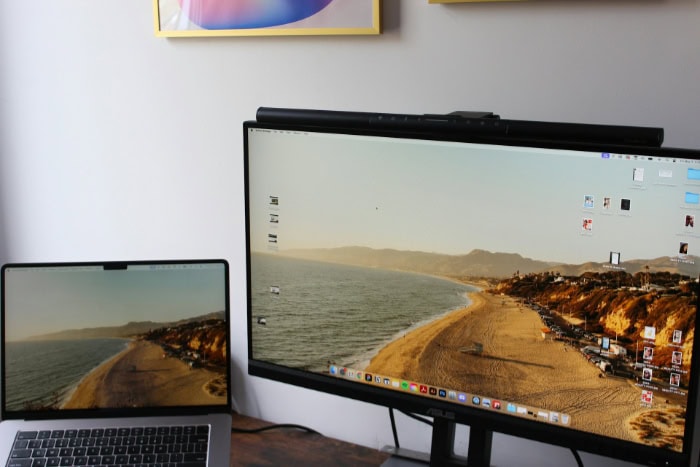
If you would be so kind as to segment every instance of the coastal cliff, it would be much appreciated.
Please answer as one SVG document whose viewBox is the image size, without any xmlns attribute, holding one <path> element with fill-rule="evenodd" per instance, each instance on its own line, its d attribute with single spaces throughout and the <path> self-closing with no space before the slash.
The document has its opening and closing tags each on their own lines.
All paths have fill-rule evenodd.
<svg viewBox="0 0 700 467">
<path fill-rule="evenodd" d="M 174 326 L 167 326 L 152 330 L 143 334 L 140 338 L 159 344 L 167 354 L 187 359 L 197 365 L 222 366 L 227 364 L 226 324 L 224 320 L 211 318 L 200 321 L 188 322 Z"/>
<path fill-rule="evenodd" d="M 581 326 L 585 326 L 587 331 L 615 337 L 633 355 L 639 342 L 644 339 L 645 326 L 655 327 L 655 342 L 673 342 L 673 333 L 679 330 L 682 334 L 682 345 L 691 349 L 694 341 L 695 311 L 698 284 L 687 276 L 668 272 L 641 273 L 631 274 L 621 271 L 611 271 L 602 273 L 588 273 L 575 277 L 567 277 L 552 273 L 519 275 L 500 281 L 491 291 L 497 294 L 505 294 L 539 304 Z M 670 365 L 673 347 L 659 346 L 655 354 L 659 363 Z"/>
</svg>

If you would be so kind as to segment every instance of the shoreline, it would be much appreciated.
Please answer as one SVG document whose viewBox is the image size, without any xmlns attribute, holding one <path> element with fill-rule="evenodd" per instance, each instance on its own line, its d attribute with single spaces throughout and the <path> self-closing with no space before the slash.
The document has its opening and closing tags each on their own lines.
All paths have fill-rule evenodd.
<svg viewBox="0 0 700 467">
<path fill-rule="evenodd" d="M 640 442 L 640 433 L 622 420 L 637 419 L 649 411 L 640 408 L 640 390 L 625 380 L 604 376 L 575 349 L 556 341 L 545 341 L 541 335 L 542 324 L 537 313 L 508 296 L 496 296 L 482 290 L 483 284 L 461 282 L 480 289 L 468 294 L 472 305 L 454 311 L 411 331 L 387 344 L 373 357 L 363 371 L 410 380 L 431 385 L 520 403 L 570 415 L 572 421 L 569 427 Z M 478 343 L 484 348 L 481 353 L 473 351 Z"/>
<path fill-rule="evenodd" d="M 61 409 L 65 408 L 67 402 L 71 400 L 80 386 L 97 371 L 109 364 L 116 359 L 129 350 L 134 340 L 131 340 L 125 344 L 125 348 L 103 361 L 80 378 L 80 380 L 65 391 L 59 407 Z"/>
<path fill-rule="evenodd" d="M 133 340 L 127 348 L 94 369 L 84 376 L 60 408 L 67 409 L 117 408 L 151 406 L 210 405 L 225 403 L 225 396 L 211 394 L 208 389 L 220 374 L 206 369 L 191 369 L 185 362 L 173 357 L 165 357 L 160 346 L 151 342 L 140 340 Z"/>
</svg>

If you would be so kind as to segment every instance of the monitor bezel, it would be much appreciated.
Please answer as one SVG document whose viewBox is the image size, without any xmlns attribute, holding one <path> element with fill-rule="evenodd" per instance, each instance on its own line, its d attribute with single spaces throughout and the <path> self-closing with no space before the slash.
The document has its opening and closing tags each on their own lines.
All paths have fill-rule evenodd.
<svg viewBox="0 0 700 467">
<path fill-rule="evenodd" d="M 700 394 L 700 346 L 694 339 L 691 372 L 696 376 L 691 382 L 689 389 L 684 447 L 681 453 L 565 427 L 560 427 L 503 414 L 416 395 L 293 368 L 255 359 L 252 344 L 253 313 L 251 300 L 247 298 L 248 374 L 254 376 L 347 398 L 436 418 L 443 418 L 455 423 L 499 433 L 646 465 L 686 466 L 692 461 L 697 463 L 700 440 L 700 417 L 697 411 Z M 258 129 L 384 137 L 392 138 L 510 146 L 527 146 L 536 148 L 590 151 L 700 160 L 700 150 L 581 142 L 545 138 L 529 139 L 525 137 L 513 138 L 496 135 L 464 134 L 434 130 L 380 128 L 365 126 L 345 126 L 334 123 L 327 125 L 318 122 L 307 124 L 297 121 L 281 121 L 269 122 L 247 121 L 243 123 L 244 162 L 244 196 L 245 208 L 247 297 L 251 297 L 251 275 L 249 173 L 249 129 Z M 696 310 L 700 304 L 700 298 L 696 303 Z M 696 320 L 695 331 L 699 328 Z"/>
</svg>

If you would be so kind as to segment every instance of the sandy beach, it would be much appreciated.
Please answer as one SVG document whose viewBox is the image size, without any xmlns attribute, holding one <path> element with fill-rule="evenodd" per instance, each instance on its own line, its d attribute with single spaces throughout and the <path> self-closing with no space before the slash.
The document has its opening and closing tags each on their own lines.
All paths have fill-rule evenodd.
<svg viewBox="0 0 700 467">
<path fill-rule="evenodd" d="M 495 296 L 485 292 L 470 293 L 472 304 L 413 331 L 385 346 L 370 362 L 365 371 L 495 398 L 568 414 L 571 418 L 571 427 L 636 441 L 638 436 L 625 421 L 640 416 L 640 390 L 624 379 L 605 377 L 576 350 L 557 341 L 543 340 L 541 333 L 542 324 L 537 313 L 507 296 Z M 469 352 L 478 343 L 484 347 L 481 354 Z"/>
<path fill-rule="evenodd" d="M 163 357 L 163 352 L 159 345 L 146 341 L 136 340 L 130 343 L 129 347 L 88 374 L 80 383 L 72 395 L 63 406 L 64 409 L 107 407 L 124 407 L 225 404 L 225 395 L 211 393 L 212 383 L 220 374 L 201 368 L 190 369 L 186 363 L 174 357 Z"/>
</svg>

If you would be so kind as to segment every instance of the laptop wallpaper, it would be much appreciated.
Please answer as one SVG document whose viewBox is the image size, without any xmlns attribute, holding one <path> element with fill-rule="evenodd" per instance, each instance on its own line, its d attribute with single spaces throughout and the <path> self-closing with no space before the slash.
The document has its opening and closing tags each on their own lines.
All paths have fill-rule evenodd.
<svg viewBox="0 0 700 467">
<path fill-rule="evenodd" d="M 121 270 L 104 270 L 100 267 L 9 268 L 5 273 L 5 402 L 7 411 L 44 411 L 82 409 L 226 405 L 227 332 L 224 269 L 220 264 L 152 265 Z"/>
</svg>

